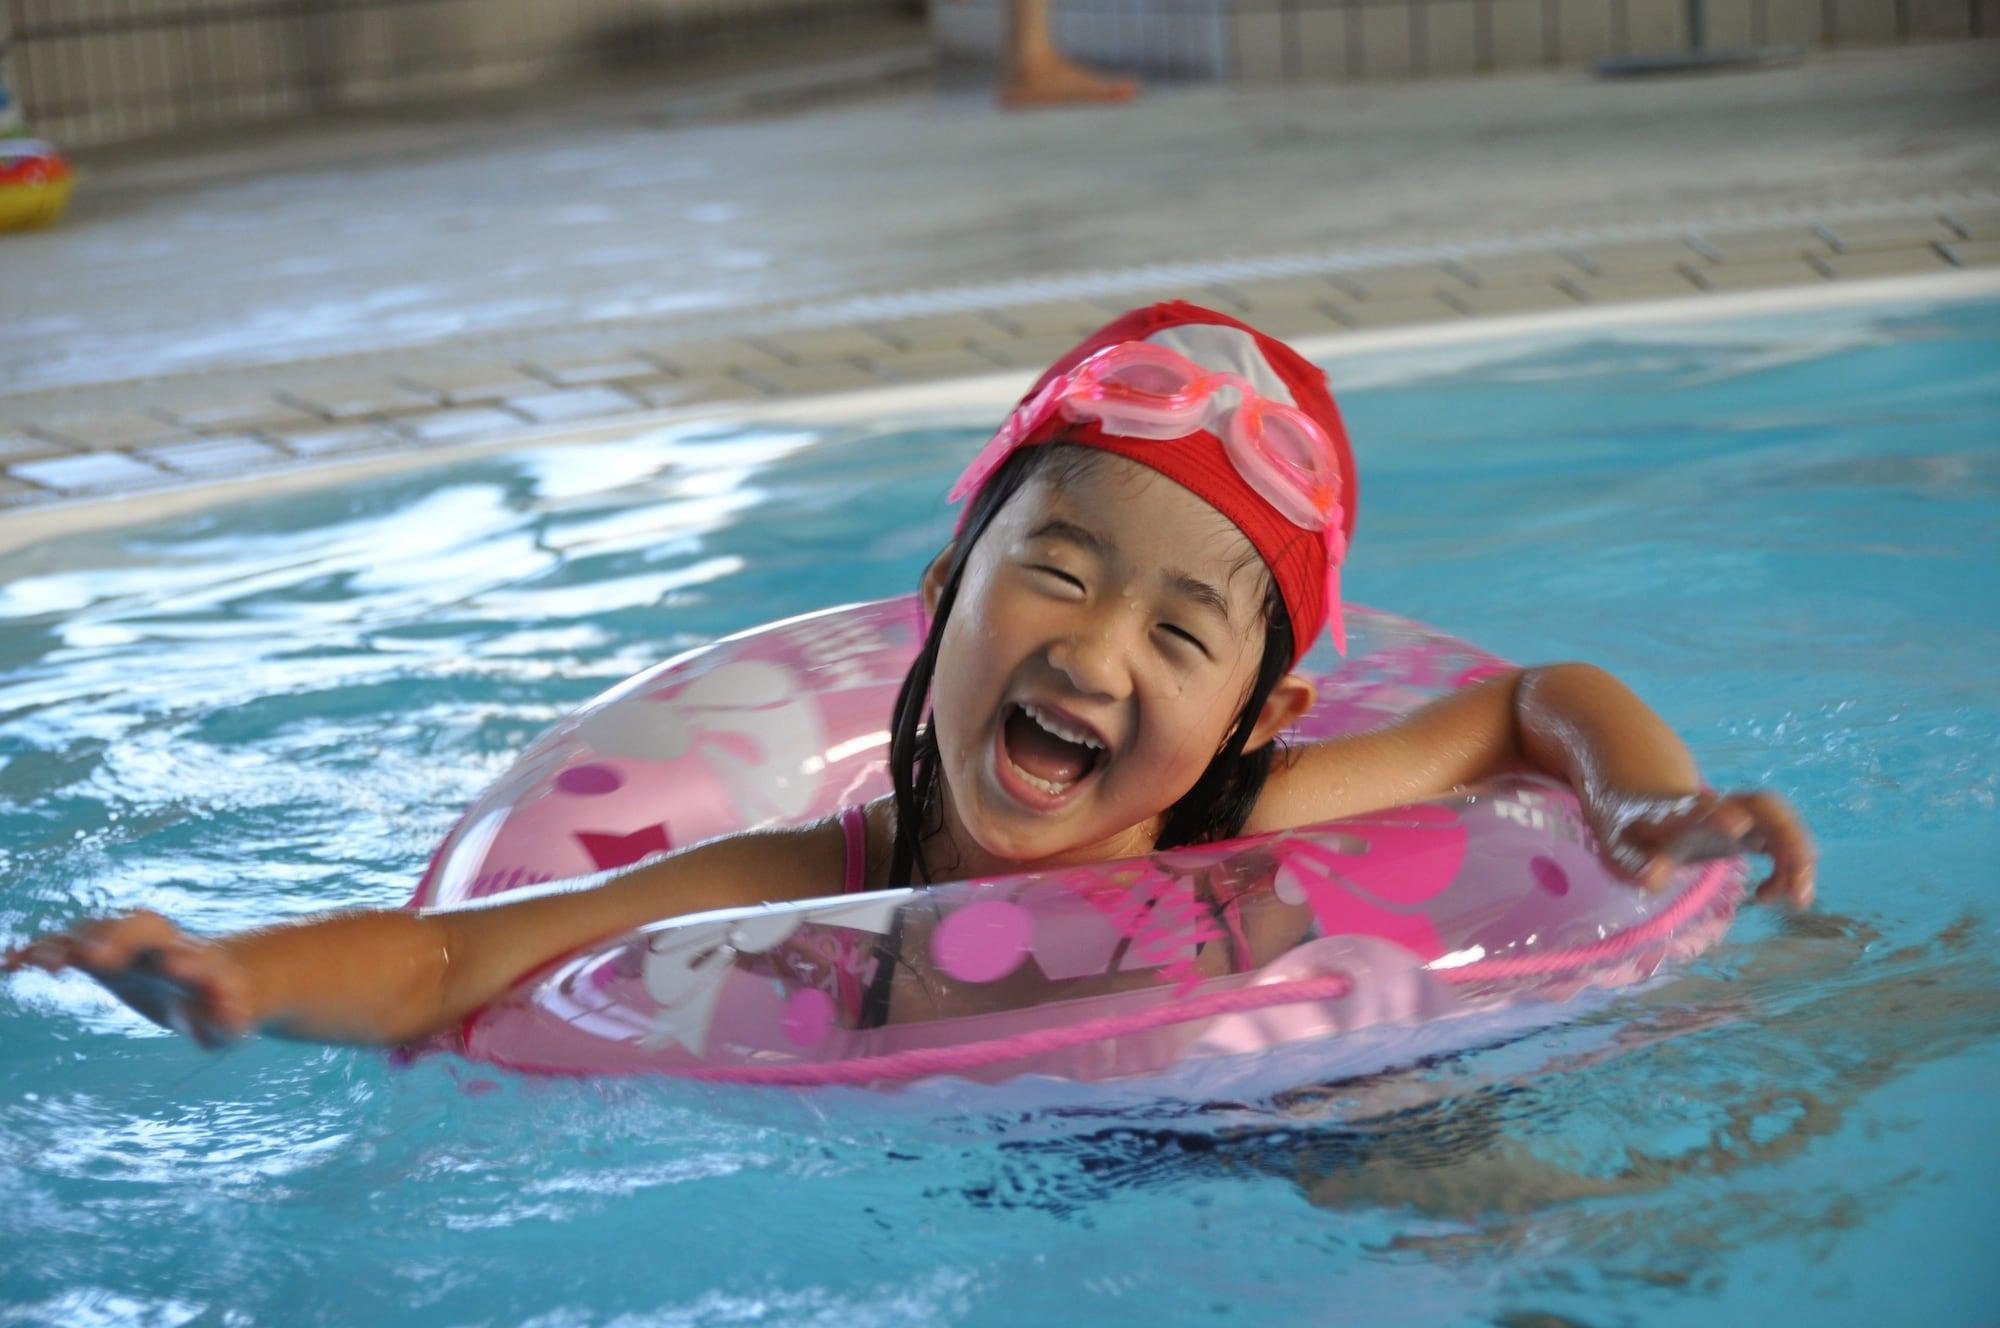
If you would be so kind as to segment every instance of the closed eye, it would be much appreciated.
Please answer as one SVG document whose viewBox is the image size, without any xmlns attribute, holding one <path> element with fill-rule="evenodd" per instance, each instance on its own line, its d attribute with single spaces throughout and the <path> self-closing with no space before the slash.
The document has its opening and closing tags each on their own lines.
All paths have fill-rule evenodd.
<svg viewBox="0 0 2000 1328">
<path fill-rule="evenodd" d="M 1200 652 L 1205 657 L 1212 658 L 1209 650 L 1203 641 L 1192 633 L 1174 624 L 1166 623 L 1160 627 L 1177 640 Z M 1086 589 L 1080 578 L 1055 566 L 1044 564 L 1029 564 L 1030 569 L 1057 579 L 1078 592 Z"/>
</svg>

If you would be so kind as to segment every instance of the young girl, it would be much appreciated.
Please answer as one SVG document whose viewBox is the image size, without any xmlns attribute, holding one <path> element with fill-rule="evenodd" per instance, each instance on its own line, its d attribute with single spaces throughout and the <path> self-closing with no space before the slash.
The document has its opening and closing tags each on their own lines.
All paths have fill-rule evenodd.
<svg viewBox="0 0 2000 1328">
<path fill-rule="evenodd" d="M 960 479 L 952 499 L 969 498 L 955 537 L 921 579 L 931 630 L 898 698 L 890 743 L 894 794 L 819 824 L 715 839 L 618 871 L 446 911 L 359 911 L 205 940 L 147 911 L 89 923 L 8 952 L 3 967 L 80 968 L 124 993 L 139 975 L 166 979 L 178 1008 L 143 1007 L 210 1042 L 254 1030 L 332 1042 L 401 1043 L 456 1024 L 532 970 L 573 949 L 661 918 L 734 906 L 1137 856 L 1154 850 L 1321 822 L 1424 798 L 1503 772 L 1538 768 L 1574 786 L 1610 862 L 1641 885 L 1660 885 L 1679 862 L 1751 851 L 1774 861 L 1757 898 L 1805 907 L 1812 895 L 1812 844 L 1788 806 L 1772 792 L 1704 793 L 1688 752 L 1664 723 L 1608 674 L 1576 663 L 1513 671 L 1449 696 L 1373 732 L 1279 750 L 1273 740 L 1313 703 L 1313 685 L 1290 671 L 1323 629 L 1343 645 L 1337 575 L 1354 517 L 1354 474 L 1344 430 L 1322 374 L 1287 346 L 1221 314 L 1177 301 L 1132 312 L 1101 329 L 1055 363 Z"/>
</svg>

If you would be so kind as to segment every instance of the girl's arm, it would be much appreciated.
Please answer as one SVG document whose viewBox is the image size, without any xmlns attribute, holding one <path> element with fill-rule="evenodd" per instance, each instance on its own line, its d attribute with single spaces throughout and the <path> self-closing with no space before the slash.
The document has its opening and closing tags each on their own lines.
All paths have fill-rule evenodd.
<svg viewBox="0 0 2000 1328">
<path fill-rule="evenodd" d="M 424 913 L 395 910 L 355 911 L 205 940 L 185 935 L 159 914 L 140 912 L 91 922 L 7 952 L 0 970 L 81 968 L 148 1015 L 212 1045 L 253 1030 L 324 1043 L 398 1044 L 448 1028 L 503 993 L 523 975 L 588 943 L 662 918 L 765 901 L 808 897 L 838 878 L 843 859 L 837 830 L 817 826 L 716 839 L 616 873 L 559 883 L 470 906 Z"/>
<path fill-rule="evenodd" d="M 1609 673 L 1591 666 L 1569 663 L 1508 672 L 1433 702 L 1382 728 L 1350 737 L 1301 745 L 1280 756 L 1245 832 L 1254 833 L 1331 820 L 1443 794 L 1477 780 L 1526 769 L 1557 776 L 1574 788 L 1609 861 L 1623 873 L 1649 886 L 1662 885 L 1680 863 L 1750 851 L 1770 855 L 1774 870 L 1758 890 L 1758 899 L 1804 907 L 1812 900 L 1815 851 L 1810 837 L 1784 799 L 1768 791 L 1717 795 L 1703 792 L 1691 753 L 1659 717 Z"/>
</svg>

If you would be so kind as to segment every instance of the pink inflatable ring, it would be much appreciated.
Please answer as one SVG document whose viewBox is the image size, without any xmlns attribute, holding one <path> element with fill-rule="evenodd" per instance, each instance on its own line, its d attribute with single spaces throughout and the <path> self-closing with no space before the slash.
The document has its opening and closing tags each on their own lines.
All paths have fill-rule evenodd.
<svg viewBox="0 0 2000 1328">
<path fill-rule="evenodd" d="M 1425 803 L 1285 833 L 1073 869 L 695 915 L 653 924 L 559 959 L 468 1020 L 449 1046 L 469 1057 L 528 1072 L 595 1074 L 646 1071 L 742 1083 L 879 1085 L 943 1075 L 995 1081 L 1030 1074 L 1089 1083 L 1191 1070 L 1206 1092 L 1281 1051 L 1298 1077 L 1327 1079 L 1478 1042 L 1499 1022 L 1552 1023 L 1576 993 L 1633 983 L 1720 936 L 1742 891 L 1742 863 L 1712 863 L 1651 894 L 1618 880 L 1602 865 L 1570 792 L 1545 778 L 1515 777 Z M 470 808 L 439 849 L 410 905 L 434 908 L 602 870 L 723 833 L 819 818 L 887 791 L 885 717 L 921 636 L 916 602 L 902 599 L 821 612 L 734 636 L 646 671 L 588 703 L 543 736 Z M 1362 729 L 1505 666 L 1497 658 L 1410 621 L 1358 607 L 1348 614 L 1353 647 L 1293 736 L 1309 739 Z M 857 1018 L 855 995 L 878 981 L 888 994 L 885 1020 Z"/>
</svg>

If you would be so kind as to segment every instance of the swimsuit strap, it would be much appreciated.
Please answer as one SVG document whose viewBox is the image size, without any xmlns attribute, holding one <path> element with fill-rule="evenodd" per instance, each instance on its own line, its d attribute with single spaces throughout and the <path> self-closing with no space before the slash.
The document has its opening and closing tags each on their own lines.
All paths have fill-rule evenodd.
<svg viewBox="0 0 2000 1328">
<path fill-rule="evenodd" d="M 867 826 L 864 806 L 857 805 L 843 809 L 838 815 L 845 843 L 845 858 L 843 894 L 860 892 L 866 885 Z"/>
<path fill-rule="evenodd" d="M 864 987 L 853 995 L 855 999 L 847 1005 L 852 1027 L 857 1030 L 879 1028 L 887 1022 L 894 978 L 902 947 L 904 919 L 900 909 L 895 916 L 888 933 L 871 946 L 876 968 Z M 852 806 L 838 813 L 846 850 L 843 894 L 861 892 L 866 886 L 867 820 L 864 806 Z"/>
</svg>

